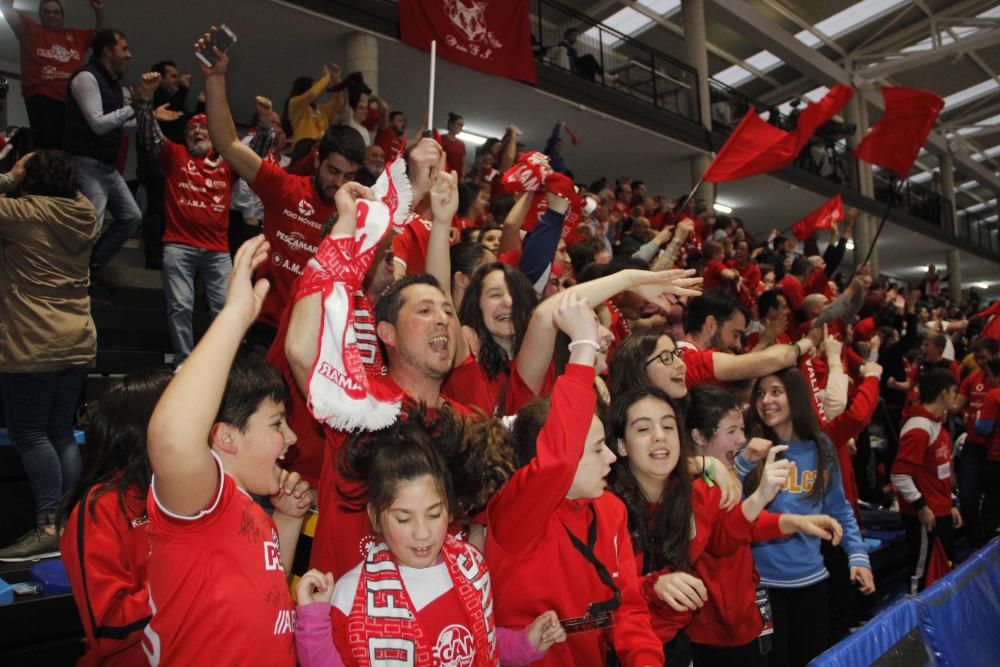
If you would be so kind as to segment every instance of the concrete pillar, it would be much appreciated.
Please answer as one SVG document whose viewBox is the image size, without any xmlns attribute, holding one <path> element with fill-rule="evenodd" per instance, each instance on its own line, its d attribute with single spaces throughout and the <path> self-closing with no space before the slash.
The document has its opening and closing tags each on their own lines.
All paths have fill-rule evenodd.
<svg viewBox="0 0 1000 667">
<path fill-rule="evenodd" d="M 955 203 L 956 197 L 954 174 L 954 164 L 952 154 L 948 151 L 939 157 L 940 181 L 941 191 L 940 193 L 944 200 L 942 203 L 950 212 L 951 230 L 954 234 L 958 234 L 957 216 Z"/>
<path fill-rule="evenodd" d="M 376 94 L 379 90 L 378 81 L 379 64 L 378 59 L 378 42 L 376 37 L 368 33 L 360 32 L 350 32 L 345 39 L 345 60 L 342 67 L 344 76 L 356 71 L 361 71 L 365 82 Z"/>
<path fill-rule="evenodd" d="M 862 261 L 870 246 L 877 229 L 880 219 L 865 213 L 860 213 L 854 227 L 854 261 L 856 266 Z M 860 94 L 855 94 L 845 108 L 845 118 L 848 123 L 854 123 L 857 127 L 857 131 L 854 136 L 848 139 L 848 144 L 851 149 L 855 148 L 869 128 L 866 102 Z M 858 177 L 858 188 L 862 195 L 874 199 L 874 184 L 871 165 L 864 161 L 851 158 L 856 160 Z M 870 262 L 873 276 L 878 274 L 878 248 L 872 251 Z"/>
<path fill-rule="evenodd" d="M 961 270 L 960 253 L 958 249 L 953 248 L 946 251 L 946 266 L 948 277 L 948 290 L 949 298 L 955 303 L 961 302 L 962 288 L 962 277 Z"/>
<path fill-rule="evenodd" d="M 699 116 L 699 123 L 707 129 L 711 130 L 711 108 L 708 78 L 709 74 L 705 25 L 704 0 L 682 0 L 682 19 L 686 59 L 689 65 L 696 69 L 698 82 Z M 692 159 L 691 168 L 692 177 L 691 182 L 693 187 L 701 177 L 711 160 L 709 155 L 699 155 Z M 703 183 L 695 197 L 705 199 L 710 208 L 715 200 L 716 189 L 714 183 Z"/>
</svg>

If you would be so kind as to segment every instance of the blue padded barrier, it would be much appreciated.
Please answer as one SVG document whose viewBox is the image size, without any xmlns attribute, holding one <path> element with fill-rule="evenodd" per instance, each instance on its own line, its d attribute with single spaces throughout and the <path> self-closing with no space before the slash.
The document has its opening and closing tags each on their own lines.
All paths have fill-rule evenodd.
<svg viewBox="0 0 1000 667">
<path fill-rule="evenodd" d="M 873 664 L 873 657 L 882 656 L 889 659 L 885 664 L 908 665 L 919 667 L 930 663 L 930 657 L 920 634 L 920 609 L 917 601 L 909 596 L 898 600 L 847 638 L 822 654 L 810 663 L 811 667 L 850 667 Z"/>
<path fill-rule="evenodd" d="M 940 667 L 993 667 L 1000 662 L 1000 540 L 994 540 L 990 545 L 970 558 L 946 577 L 937 582 L 917 597 L 921 607 L 921 630 Z"/>
<path fill-rule="evenodd" d="M 1000 663 L 1000 538 L 997 538 L 945 577 L 917 596 L 905 596 L 854 633 L 812 661 L 810 667 L 849 667 L 874 665 L 878 667 L 922 667 L 929 665 L 944 667 L 994 667 Z"/>
</svg>

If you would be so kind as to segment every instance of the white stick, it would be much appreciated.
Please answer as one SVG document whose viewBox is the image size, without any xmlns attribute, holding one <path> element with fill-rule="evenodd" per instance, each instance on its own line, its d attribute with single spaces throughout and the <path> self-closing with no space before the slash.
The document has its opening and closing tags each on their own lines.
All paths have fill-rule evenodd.
<svg viewBox="0 0 1000 667">
<path fill-rule="evenodd" d="M 433 120 L 434 102 L 435 79 L 436 71 L 436 40 L 432 40 L 430 46 L 430 72 L 429 89 L 428 112 L 427 119 L 429 131 L 433 132 L 434 126 Z"/>
</svg>

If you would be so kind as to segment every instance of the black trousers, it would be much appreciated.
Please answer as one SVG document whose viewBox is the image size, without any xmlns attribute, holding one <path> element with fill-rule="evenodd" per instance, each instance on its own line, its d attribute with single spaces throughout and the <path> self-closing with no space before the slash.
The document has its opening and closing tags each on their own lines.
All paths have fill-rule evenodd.
<svg viewBox="0 0 1000 667">
<path fill-rule="evenodd" d="M 992 461 L 985 461 L 983 482 L 984 486 L 983 513 L 984 537 L 987 541 L 995 537 L 1000 526 L 1000 462 Z"/>
<path fill-rule="evenodd" d="M 730 667 L 734 666 L 749 667 L 769 667 L 768 655 L 761 655 L 758 638 L 742 646 L 728 647 L 691 643 L 691 651 L 694 667 Z"/>
<path fill-rule="evenodd" d="M 25 105 L 34 141 L 34 148 L 41 149 L 61 149 L 65 130 L 65 103 L 61 101 L 42 95 L 32 95 L 24 98 Z"/>
<path fill-rule="evenodd" d="M 926 569 L 935 545 L 936 541 L 940 540 L 949 560 L 954 562 L 955 558 L 954 545 L 954 526 L 951 516 L 936 516 L 934 531 L 928 532 L 914 515 L 902 514 L 902 519 L 908 545 L 910 574 L 910 593 L 915 594 L 926 587 Z"/>
<path fill-rule="evenodd" d="M 772 637 L 772 649 L 768 657 L 768 667 L 803 667 L 829 647 L 829 632 L 828 581 L 824 580 L 810 586 L 792 589 L 768 588 L 774 620 L 774 633 Z"/>
<path fill-rule="evenodd" d="M 958 469 L 960 504 L 961 515 L 966 532 L 975 549 L 982 547 L 987 540 L 984 529 L 982 505 L 985 489 L 986 461 L 986 446 L 977 444 L 971 444 L 967 442 L 962 451 Z"/>
</svg>

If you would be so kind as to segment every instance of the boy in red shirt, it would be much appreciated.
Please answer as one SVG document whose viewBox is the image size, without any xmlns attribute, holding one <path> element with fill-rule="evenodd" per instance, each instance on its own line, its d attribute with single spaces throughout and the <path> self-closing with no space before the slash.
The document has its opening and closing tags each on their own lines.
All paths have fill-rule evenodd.
<svg viewBox="0 0 1000 667">
<path fill-rule="evenodd" d="M 942 421 L 953 406 L 957 395 L 957 380 L 951 372 L 942 368 L 928 368 L 919 377 L 919 402 L 904 410 L 905 421 L 901 430 L 899 449 L 891 470 L 891 480 L 900 494 L 900 507 L 912 563 L 911 594 L 923 589 L 927 583 L 927 568 L 939 540 L 949 560 L 954 561 L 953 544 L 954 530 L 962 526 L 962 518 L 953 501 L 951 485 L 951 439 Z"/>
<path fill-rule="evenodd" d="M 966 438 L 958 468 L 960 502 L 966 527 L 974 548 L 982 547 L 987 539 L 984 529 L 980 505 L 985 489 L 984 474 L 986 467 L 987 439 L 976 432 L 976 423 L 980 416 L 987 394 L 993 389 L 1000 387 L 1000 374 L 986 373 L 989 360 L 997 357 L 1000 347 L 997 341 L 987 338 L 980 338 L 971 347 L 977 368 L 961 382 L 954 412 L 961 414 L 964 420 Z"/>
<path fill-rule="evenodd" d="M 995 428 L 1000 417 L 1000 387 L 989 390 L 984 400 L 982 409 L 976 421 L 976 432 L 981 436 L 986 437 L 986 457 L 983 475 L 983 484 L 984 492 L 982 513 L 984 532 L 986 539 L 994 537 L 1000 530 L 1000 429 Z M 994 358 L 986 363 L 986 369 L 991 377 L 995 379 L 1000 378 L 1000 358 Z"/>
<path fill-rule="evenodd" d="M 152 665 L 189 665 L 210 661 L 220 664 L 295 665 L 294 608 L 286 580 L 304 515 L 313 501 L 307 483 L 276 465 L 296 439 L 285 422 L 284 403 L 287 392 L 279 373 L 257 358 L 234 359 L 247 328 L 256 319 L 268 290 L 267 281 L 251 284 L 251 273 L 268 259 L 268 245 L 262 236 L 246 242 L 237 253 L 225 305 L 183 368 L 177 372 L 151 416 L 148 432 L 148 452 L 153 476 L 147 501 L 149 544 L 149 601 L 152 618 L 144 633 L 143 648 Z M 275 510 L 270 518 L 249 494 L 269 495 Z"/>
</svg>

